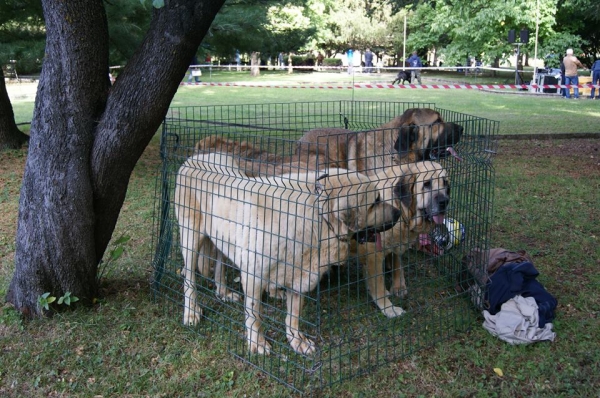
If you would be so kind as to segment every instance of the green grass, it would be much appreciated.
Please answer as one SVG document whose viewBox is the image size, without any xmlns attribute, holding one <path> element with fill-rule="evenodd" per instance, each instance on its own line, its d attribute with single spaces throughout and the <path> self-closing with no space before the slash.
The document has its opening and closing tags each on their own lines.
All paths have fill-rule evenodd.
<svg viewBox="0 0 600 398">
<path fill-rule="evenodd" d="M 374 374 L 345 381 L 316 394 L 323 397 L 421 396 L 452 397 L 512 397 L 516 396 L 573 397 L 597 396 L 600 386 L 600 295 L 599 257 L 600 145 L 598 140 L 502 141 L 495 161 L 495 206 L 492 224 L 493 246 L 525 250 L 532 255 L 542 283 L 560 300 L 555 323 L 556 342 L 513 347 L 491 336 L 480 325 L 482 318 L 472 324 L 470 330 L 450 340 L 382 366 Z M 135 169 L 114 237 L 131 235 L 124 255 L 111 265 L 102 284 L 102 299 L 94 308 L 63 312 L 51 319 L 24 321 L 8 306 L 3 306 L 0 311 L 0 395 L 9 397 L 38 396 L 173 396 L 230 397 L 289 396 L 291 391 L 227 354 L 226 342 L 219 328 L 208 328 L 202 338 L 180 325 L 181 311 L 154 303 L 150 290 L 153 218 L 156 170 L 160 162 L 156 136 Z M 173 105 L 206 105 L 349 99 L 363 100 L 434 101 L 439 107 L 501 121 L 501 134 L 596 132 L 600 110 L 594 101 L 568 102 L 560 99 L 484 93 L 471 90 L 367 90 L 265 89 L 205 86 L 180 88 Z M 1 153 L 0 168 L 0 295 L 4 296 L 13 271 L 14 241 L 20 177 L 26 154 L 26 150 Z M 24 121 L 32 108 L 32 103 L 19 103 L 14 112 Z M 493 368 L 502 368 L 503 377 L 496 375 Z"/>
</svg>

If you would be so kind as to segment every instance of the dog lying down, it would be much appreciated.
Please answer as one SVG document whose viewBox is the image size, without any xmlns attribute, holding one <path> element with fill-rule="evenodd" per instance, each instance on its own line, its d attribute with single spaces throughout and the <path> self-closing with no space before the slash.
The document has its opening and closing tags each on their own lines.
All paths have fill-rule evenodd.
<svg viewBox="0 0 600 398">
<path fill-rule="evenodd" d="M 401 217 L 401 211 L 381 200 L 381 194 L 376 184 L 367 176 L 342 169 L 330 169 L 325 172 L 299 173 L 255 179 L 242 174 L 233 155 L 221 153 L 197 154 L 189 159 L 179 168 L 174 199 L 184 261 L 184 324 L 193 325 L 199 321 L 202 313 L 197 301 L 195 266 L 204 277 L 210 277 L 209 252 L 213 246 L 239 268 L 241 284 L 244 292 L 245 322 L 248 346 L 251 353 L 270 354 L 271 345 L 264 336 L 261 325 L 262 295 L 266 288 L 283 288 L 286 292 L 287 315 L 285 323 L 287 340 L 297 353 L 309 355 L 315 352 L 315 343 L 298 329 L 305 294 L 313 290 L 332 263 L 343 263 L 347 258 L 350 244 L 362 245 L 381 242 L 381 233 L 393 227 Z"/>
</svg>

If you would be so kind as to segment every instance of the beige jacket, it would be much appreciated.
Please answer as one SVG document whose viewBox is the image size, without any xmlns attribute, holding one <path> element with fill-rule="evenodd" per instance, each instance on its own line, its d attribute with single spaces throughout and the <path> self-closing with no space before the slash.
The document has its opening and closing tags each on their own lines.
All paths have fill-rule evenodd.
<svg viewBox="0 0 600 398">
<path fill-rule="evenodd" d="M 576 76 L 578 75 L 577 71 L 578 67 L 583 69 L 584 67 L 581 63 L 575 56 L 571 55 L 566 55 L 563 60 L 563 63 L 565 67 L 565 76 L 571 77 Z"/>
</svg>

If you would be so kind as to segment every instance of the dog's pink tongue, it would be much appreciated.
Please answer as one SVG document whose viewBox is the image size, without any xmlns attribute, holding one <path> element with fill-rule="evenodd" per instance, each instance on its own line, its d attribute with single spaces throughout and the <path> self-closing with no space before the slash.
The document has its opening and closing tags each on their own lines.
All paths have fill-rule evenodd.
<svg viewBox="0 0 600 398">
<path fill-rule="evenodd" d="M 446 150 L 454 157 L 459 161 L 460 161 L 464 160 L 459 156 L 458 155 L 456 151 L 455 151 L 453 147 L 448 147 Z"/>
<path fill-rule="evenodd" d="M 438 213 L 440 214 L 433 215 L 433 219 L 436 224 L 443 224 L 444 222 L 444 214 L 442 213 Z"/>
<path fill-rule="evenodd" d="M 382 244 L 381 237 L 380 233 L 376 233 L 376 246 L 377 250 L 381 250 L 383 249 Z"/>
</svg>

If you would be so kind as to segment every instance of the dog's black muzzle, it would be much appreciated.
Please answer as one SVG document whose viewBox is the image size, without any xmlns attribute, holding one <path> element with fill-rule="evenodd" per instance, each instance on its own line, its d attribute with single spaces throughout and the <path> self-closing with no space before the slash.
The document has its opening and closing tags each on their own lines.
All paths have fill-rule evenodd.
<svg viewBox="0 0 600 398">
<path fill-rule="evenodd" d="M 465 129 L 460 125 L 450 122 L 446 123 L 444 123 L 443 132 L 439 135 L 437 140 L 431 143 L 425 154 L 425 159 L 434 160 L 442 159 L 452 154 L 452 152 L 447 149 L 457 144 L 460 140 Z"/>
<path fill-rule="evenodd" d="M 385 223 L 376 227 L 368 227 L 364 229 L 357 231 L 352 234 L 350 238 L 357 241 L 359 244 L 363 244 L 367 242 L 376 242 L 378 234 L 392 228 L 397 222 L 401 216 L 401 210 L 394 208 L 393 211 L 392 221 Z"/>
</svg>

